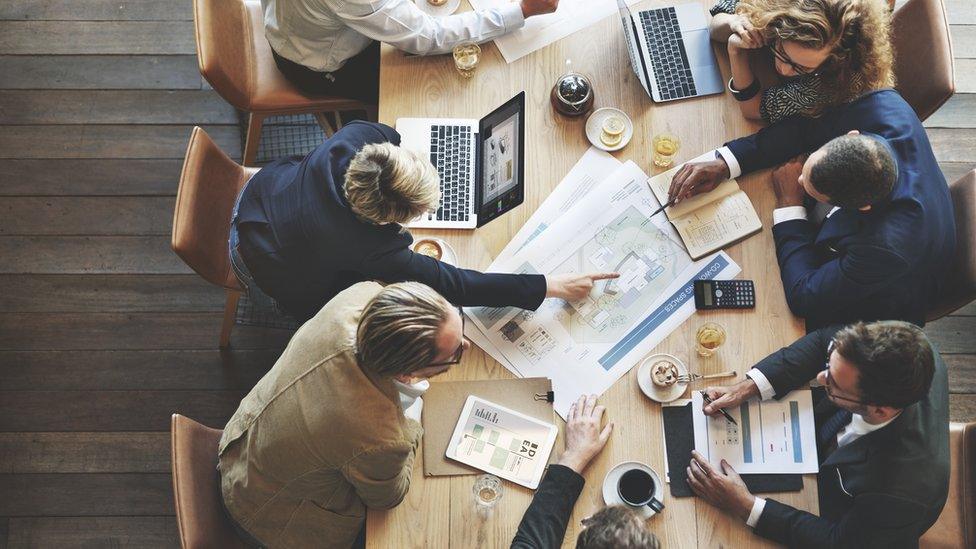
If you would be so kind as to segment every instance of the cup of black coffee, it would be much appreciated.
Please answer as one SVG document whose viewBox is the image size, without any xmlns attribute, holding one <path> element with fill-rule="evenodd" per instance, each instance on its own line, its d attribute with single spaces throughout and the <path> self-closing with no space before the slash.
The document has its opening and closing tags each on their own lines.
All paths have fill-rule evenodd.
<svg viewBox="0 0 976 549">
<path fill-rule="evenodd" d="M 657 482 L 654 476 L 642 469 L 630 469 L 622 474 L 619 479 L 617 488 L 619 497 L 626 503 L 635 507 L 647 506 L 658 513 L 663 510 L 664 504 L 655 497 Z"/>
</svg>

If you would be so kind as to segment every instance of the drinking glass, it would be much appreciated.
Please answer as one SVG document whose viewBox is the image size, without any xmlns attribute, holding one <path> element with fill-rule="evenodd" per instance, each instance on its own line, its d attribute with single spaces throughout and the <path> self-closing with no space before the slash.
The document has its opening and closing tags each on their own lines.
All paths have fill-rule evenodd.
<svg viewBox="0 0 976 549">
<path fill-rule="evenodd" d="M 713 322 L 707 322 L 698 328 L 696 335 L 696 349 L 699 356 L 706 358 L 713 356 L 718 348 L 726 341 L 726 330 L 720 325 Z"/>
<path fill-rule="evenodd" d="M 453 48 L 453 56 L 457 70 L 465 78 L 471 78 L 480 59 L 481 48 L 478 44 L 471 42 L 462 42 Z"/>
<path fill-rule="evenodd" d="M 665 133 L 654 136 L 652 144 L 653 146 L 653 163 L 657 166 L 666 168 L 672 165 L 680 147 L 680 141 L 676 136 Z"/>
<path fill-rule="evenodd" d="M 495 475 L 487 474 L 482 474 L 477 477 L 474 482 L 473 491 L 475 502 L 478 508 L 486 510 L 493 508 L 503 496 L 503 487 L 501 479 Z"/>
</svg>

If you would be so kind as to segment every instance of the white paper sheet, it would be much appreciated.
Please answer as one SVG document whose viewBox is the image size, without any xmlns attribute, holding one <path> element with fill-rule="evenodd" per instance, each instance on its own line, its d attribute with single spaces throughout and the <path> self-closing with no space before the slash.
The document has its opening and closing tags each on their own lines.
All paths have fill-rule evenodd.
<svg viewBox="0 0 976 549">
<path fill-rule="evenodd" d="M 659 204 L 647 185 L 647 176 L 634 162 L 627 162 L 586 195 L 586 199 L 561 215 L 551 226 L 514 254 L 492 264 L 489 271 L 550 274 L 569 272 L 620 271 L 620 279 L 600 283 L 587 299 L 572 303 L 548 298 L 536 312 L 510 308 L 470 308 L 467 315 L 489 340 L 494 352 L 500 353 L 521 375 L 552 378 L 556 411 L 565 418 L 570 406 L 581 394 L 602 393 L 694 312 L 692 281 L 697 278 L 729 279 L 739 272 L 739 267 L 723 252 L 697 262 L 691 260 L 670 224 L 662 216 L 648 217 Z"/>
<path fill-rule="evenodd" d="M 725 409 L 739 424 L 734 425 L 721 415 L 710 417 L 704 415 L 702 395 L 699 391 L 692 391 L 692 410 L 696 450 L 707 458 L 712 465 L 717 467 L 724 458 L 738 473 L 779 473 L 783 474 L 814 473 L 819 470 L 816 444 L 816 433 L 811 393 L 810 389 L 800 389 L 790 393 L 780 400 L 761 401 L 752 399 L 734 408 Z"/>
<path fill-rule="evenodd" d="M 495 39 L 495 44 L 507 62 L 511 63 L 518 59 L 580 30 L 592 25 L 613 14 L 618 13 L 618 7 L 615 0 L 560 0 L 557 10 L 550 14 L 534 16 L 526 20 L 524 27 Z M 510 0 L 469 0 L 475 11 L 503 6 Z M 639 0 L 627 0 L 628 5 L 634 4 Z"/>
</svg>

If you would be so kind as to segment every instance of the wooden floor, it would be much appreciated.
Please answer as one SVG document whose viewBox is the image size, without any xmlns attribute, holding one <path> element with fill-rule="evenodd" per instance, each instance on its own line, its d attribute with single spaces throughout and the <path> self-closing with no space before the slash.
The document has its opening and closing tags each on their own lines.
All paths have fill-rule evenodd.
<svg viewBox="0 0 976 549">
<path fill-rule="evenodd" d="M 242 397 L 273 362 L 286 340 L 282 333 L 237 327 L 232 351 L 223 355 L 215 349 L 223 294 L 194 276 L 169 249 L 170 222 L 181 161 L 192 125 L 202 125 L 224 150 L 239 158 L 240 144 L 236 113 L 202 82 L 197 71 L 189 0 L 1 0 L 0 5 L 0 547 L 171 547 L 177 545 L 169 471 L 169 414 L 179 412 L 212 426 L 222 426 Z M 976 4 L 970 0 L 950 0 L 959 94 L 925 124 L 948 178 L 956 178 L 976 166 Z M 976 420 L 976 304 L 926 328 L 946 356 L 952 380 L 952 415 L 955 420 Z"/>
</svg>

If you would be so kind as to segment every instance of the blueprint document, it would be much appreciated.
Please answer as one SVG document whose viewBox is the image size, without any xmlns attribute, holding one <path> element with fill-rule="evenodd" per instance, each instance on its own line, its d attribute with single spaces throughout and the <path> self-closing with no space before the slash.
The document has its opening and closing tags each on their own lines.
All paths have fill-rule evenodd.
<svg viewBox="0 0 976 549">
<path fill-rule="evenodd" d="M 548 298 L 536 312 L 512 308 L 467 308 L 466 314 L 492 345 L 485 349 L 520 376 L 551 378 L 555 395 L 554 409 L 565 418 L 570 405 L 582 394 L 602 393 L 694 312 L 692 281 L 697 278 L 729 279 L 739 272 L 739 267 L 723 252 L 693 263 L 670 225 L 663 216 L 648 217 L 659 205 L 648 186 L 646 174 L 632 161 L 621 166 L 537 237 L 507 259 L 493 262 L 488 271 L 548 274 L 571 272 L 620 272 L 620 279 L 599 282 L 588 298 L 572 303 Z"/>
<path fill-rule="evenodd" d="M 609 16 L 618 13 L 618 7 L 615 0 L 560 0 L 557 10 L 550 14 L 534 16 L 526 20 L 522 28 L 495 39 L 495 43 L 507 63 L 511 63 L 562 38 L 596 23 Z M 473 9 L 481 10 L 507 5 L 511 0 L 469 0 Z M 639 0 L 626 0 L 628 5 L 634 4 Z"/>
<path fill-rule="evenodd" d="M 816 434 L 811 392 L 808 388 L 791 392 L 781 399 L 762 401 L 752 399 L 726 411 L 735 419 L 738 425 L 733 424 L 721 415 L 710 417 L 703 415 L 703 398 L 699 391 L 692 392 L 692 412 L 696 450 L 707 458 L 712 465 L 718 466 L 723 458 L 739 473 L 815 473 L 819 470 L 816 445 Z"/>
</svg>

